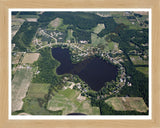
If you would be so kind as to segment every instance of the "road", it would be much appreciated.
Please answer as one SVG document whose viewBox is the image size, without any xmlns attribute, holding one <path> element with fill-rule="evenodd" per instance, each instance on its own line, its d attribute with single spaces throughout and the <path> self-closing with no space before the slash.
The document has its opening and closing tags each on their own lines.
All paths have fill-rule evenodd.
<svg viewBox="0 0 160 128">
<path fill-rule="evenodd" d="M 84 51 L 79 47 L 78 48 L 77 44 L 64 43 L 58 42 L 56 43 L 52 43 L 42 46 L 35 51 L 37 51 L 45 47 L 51 47 L 55 45 L 65 45 L 79 49 L 80 51 Z"/>
</svg>

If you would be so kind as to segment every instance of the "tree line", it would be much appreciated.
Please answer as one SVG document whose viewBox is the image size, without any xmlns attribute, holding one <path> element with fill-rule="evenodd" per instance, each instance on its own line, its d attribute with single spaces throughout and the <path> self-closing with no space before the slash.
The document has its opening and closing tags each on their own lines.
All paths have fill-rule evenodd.
<svg viewBox="0 0 160 128">
<path fill-rule="evenodd" d="M 21 26 L 20 28 L 14 37 L 13 36 L 12 43 L 16 44 L 15 45 L 15 49 L 19 51 L 27 51 L 27 48 L 29 48 L 32 40 L 38 28 L 38 23 L 34 22 L 24 22 Z"/>
</svg>

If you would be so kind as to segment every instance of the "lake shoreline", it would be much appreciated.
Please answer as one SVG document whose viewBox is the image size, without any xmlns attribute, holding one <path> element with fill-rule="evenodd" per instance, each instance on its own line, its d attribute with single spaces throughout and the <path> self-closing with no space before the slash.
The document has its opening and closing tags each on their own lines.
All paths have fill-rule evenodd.
<svg viewBox="0 0 160 128">
<path fill-rule="evenodd" d="M 109 62 L 101 58 L 96 56 L 92 56 L 76 64 L 73 64 L 71 60 L 71 56 L 70 52 L 68 48 L 63 49 L 60 47 L 56 47 L 58 48 L 52 48 L 52 56 L 61 63 L 59 67 L 57 67 L 56 72 L 59 75 L 66 74 L 70 74 L 77 75 L 93 89 L 93 90 L 98 91 L 104 86 L 106 82 L 109 82 L 113 80 L 116 80 L 116 78 L 118 74 L 118 68 L 114 65 L 113 65 Z"/>
</svg>

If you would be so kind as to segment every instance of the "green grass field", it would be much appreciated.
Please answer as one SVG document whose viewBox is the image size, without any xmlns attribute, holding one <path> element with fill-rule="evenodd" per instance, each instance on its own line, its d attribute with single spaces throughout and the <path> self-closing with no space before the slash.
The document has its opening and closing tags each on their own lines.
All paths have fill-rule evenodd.
<svg viewBox="0 0 160 128">
<path fill-rule="evenodd" d="M 100 32 L 104 29 L 105 29 L 105 28 L 104 24 L 98 24 L 97 27 L 94 28 L 94 33 L 98 34 Z"/>
<path fill-rule="evenodd" d="M 110 51 L 115 50 L 117 50 L 115 51 L 119 50 L 118 45 L 118 43 L 112 42 L 108 42 L 104 39 L 106 38 L 104 37 L 101 38 L 97 36 L 97 34 L 92 33 L 91 36 L 92 44 L 90 44 L 94 47 L 97 47 L 98 44 L 103 44 L 104 46 L 104 50 L 107 51 L 112 50 Z"/>
<path fill-rule="evenodd" d="M 106 44 L 107 43 L 105 39 L 105 37 L 100 38 L 100 37 L 97 36 L 97 34 L 92 33 L 91 36 L 92 45 L 95 46 L 97 46 L 97 44 L 102 43 L 102 44 Z"/>
<path fill-rule="evenodd" d="M 148 108 L 145 103 L 143 99 L 144 98 L 138 97 L 112 97 L 114 98 L 110 98 L 105 101 L 109 106 L 114 107 L 112 108 L 118 111 L 132 111 L 134 110 L 140 112 L 145 112 L 149 109 Z"/>
<path fill-rule="evenodd" d="M 60 115 L 63 113 L 60 111 L 50 111 L 46 109 L 42 106 L 40 105 L 40 101 L 36 98 L 25 98 L 25 102 L 22 109 L 23 109 L 24 112 L 32 115 Z M 43 102 L 42 100 L 41 102 Z"/>
<path fill-rule="evenodd" d="M 60 111 L 50 111 L 45 108 L 45 104 L 47 103 L 46 95 L 47 96 L 49 90 L 50 84 L 45 84 L 35 83 L 31 83 L 31 84 L 28 90 L 27 95 L 24 99 L 23 98 L 24 104 L 22 110 L 27 113 L 29 114 L 36 115 L 60 115 L 63 113 Z"/>
<path fill-rule="evenodd" d="M 72 29 L 68 29 L 68 33 L 66 39 L 67 40 L 73 40 L 71 39 L 75 40 L 74 36 L 73 35 L 73 30 Z"/>
<path fill-rule="evenodd" d="M 123 12 L 98 12 L 98 14 L 105 16 L 103 17 L 113 16 L 120 17 L 118 16 L 123 16 Z"/>
<path fill-rule="evenodd" d="M 131 22 L 127 19 L 128 18 L 124 16 L 120 16 L 118 17 L 114 17 L 115 22 L 119 24 L 122 23 L 130 27 L 128 28 L 131 29 L 137 29 L 135 30 L 141 29 L 141 28 L 137 21 L 136 22 L 135 21 L 133 25 L 132 22 Z"/>
<path fill-rule="evenodd" d="M 42 84 L 38 83 L 31 83 L 30 87 L 29 88 L 27 93 L 27 97 L 34 98 L 32 97 L 37 98 L 44 98 L 45 95 L 48 94 L 48 89 L 49 91 L 50 84 L 46 84 L 40 83 Z"/>
<path fill-rule="evenodd" d="M 49 27 L 55 28 L 55 29 L 59 27 L 61 24 L 62 26 L 63 20 L 62 18 L 57 18 L 53 20 L 49 23 Z"/>
<path fill-rule="evenodd" d="M 148 76 L 148 72 L 149 74 L 148 67 L 136 67 L 136 71 L 137 70 L 143 73 L 143 75 L 144 73 L 147 78 Z"/>
<path fill-rule="evenodd" d="M 139 56 L 134 56 L 130 55 L 130 58 L 134 65 L 148 65 L 148 61 L 144 60 Z"/>
<path fill-rule="evenodd" d="M 89 115 L 99 115 L 100 113 L 100 111 L 98 107 L 92 107 L 90 103 L 90 100 L 88 99 L 81 101 L 80 101 L 76 98 L 79 96 L 80 92 L 73 89 L 69 89 L 69 88 L 65 90 L 60 90 L 57 92 L 53 91 L 54 96 L 52 98 L 48 103 L 48 110 L 55 111 L 61 110 L 64 112 L 61 114 L 66 115 L 70 113 L 83 113 Z"/>
</svg>

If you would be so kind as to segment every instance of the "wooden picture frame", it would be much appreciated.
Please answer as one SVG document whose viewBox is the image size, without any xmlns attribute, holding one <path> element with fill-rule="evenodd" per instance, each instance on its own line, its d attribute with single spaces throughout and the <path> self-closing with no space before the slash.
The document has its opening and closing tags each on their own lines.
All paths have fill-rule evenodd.
<svg viewBox="0 0 160 128">
<path fill-rule="evenodd" d="M 109 0 L 103 1 L 96 1 L 92 0 L 87 2 L 83 0 L 74 1 L 56 0 L 51 1 L 49 0 L 38 0 L 34 1 L 30 0 L 28 1 L 22 0 L 23 1 L 18 0 L 14 1 L 9 0 L 5 1 L 4 0 L 0 0 L 0 15 L 1 19 L 0 26 L 0 79 L 0 102 L 1 100 L 0 109 L 0 128 L 9 128 L 13 127 L 18 128 L 24 128 L 31 127 L 29 128 L 40 127 L 45 127 L 49 128 L 54 127 L 61 127 L 70 128 L 74 127 L 78 128 L 83 127 L 103 127 L 101 128 L 112 127 L 116 128 L 131 127 L 141 128 L 143 127 L 148 128 L 152 128 L 150 127 L 156 128 L 160 127 L 160 117 L 159 119 L 160 111 L 160 90 L 159 86 L 160 82 L 159 75 L 160 68 L 158 68 L 159 59 L 158 54 L 159 56 L 159 47 L 158 43 L 160 40 L 159 34 L 160 34 L 159 30 L 160 16 L 159 18 L 160 7 L 159 0 L 145 0 L 137 1 L 139 0 L 131 1 L 126 0 L 114 1 L 114 2 Z M 148 8 L 152 9 L 152 47 L 152 85 L 152 120 L 120 120 L 122 119 L 117 120 L 113 119 L 114 120 L 105 119 L 107 120 L 9 120 L 8 113 L 8 108 L 9 104 L 8 101 L 9 97 L 8 90 L 8 78 L 9 76 L 8 71 L 9 57 L 8 59 L 9 53 L 8 54 L 9 31 L 8 27 L 9 25 L 8 14 L 9 8 Z"/>
</svg>

